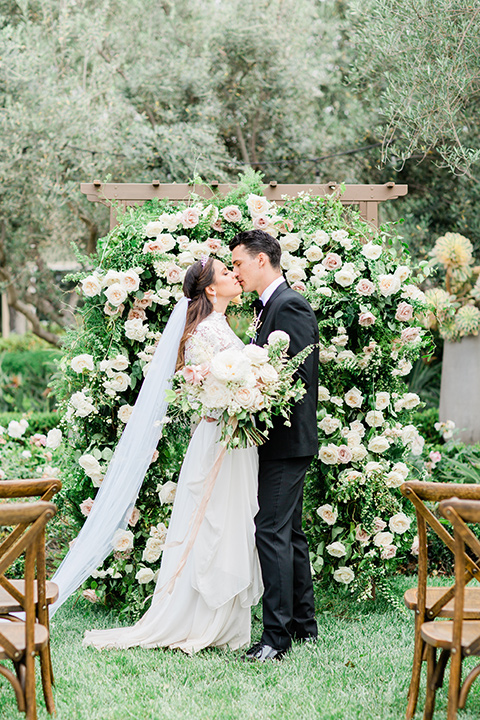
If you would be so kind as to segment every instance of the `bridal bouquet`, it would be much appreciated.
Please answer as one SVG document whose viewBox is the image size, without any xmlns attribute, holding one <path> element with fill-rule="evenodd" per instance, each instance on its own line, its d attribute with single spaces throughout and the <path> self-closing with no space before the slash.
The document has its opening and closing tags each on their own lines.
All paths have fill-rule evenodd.
<svg viewBox="0 0 480 720">
<path fill-rule="evenodd" d="M 288 425 L 293 404 L 303 397 L 306 391 L 300 379 L 294 380 L 294 374 L 312 350 L 314 346 L 309 346 L 292 358 L 287 355 L 290 339 L 288 334 L 282 331 L 274 331 L 269 335 L 267 345 L 261 347 L 253 344 L 247 345 L 242 349 L 227 349 L 215 355 L 212 359 L 197 365 L 189 364 L 175 373 L 172 382 L 172 389 L 167 391 L 167 398 L 171 406 L 179 412 L 215 418 L 222 427 L 221 442 L 229 449 L 262 444 L 267 438 L 273 415 L 282 415 Z M 263 424 L 265 429 L 261 432 L 255 425 L 255 415 Z"/>
</svg>

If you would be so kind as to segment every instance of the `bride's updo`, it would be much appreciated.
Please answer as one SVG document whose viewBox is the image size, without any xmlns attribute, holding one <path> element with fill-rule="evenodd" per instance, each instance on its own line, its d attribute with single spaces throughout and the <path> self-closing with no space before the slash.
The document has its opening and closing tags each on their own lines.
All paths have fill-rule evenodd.
<svg viewBox="0 0 480 720">
<path fill-rule="evenodd" d="M 214 259 L 210 257 L 205 261 L 199 260 L 189 267 L 184 278 L 183 289 L 184 295 L 190 300 L 187 312 L 185 328 L 179 347 L 176 369 L 180 369 L 185 365 L 184 354 L 186 341 L 192 335 L 199 323 L 212 313 L 213 309 L 213 305 L 205 292 L 205 288 L 214 283 L 215 279 Z"/>
</svg>

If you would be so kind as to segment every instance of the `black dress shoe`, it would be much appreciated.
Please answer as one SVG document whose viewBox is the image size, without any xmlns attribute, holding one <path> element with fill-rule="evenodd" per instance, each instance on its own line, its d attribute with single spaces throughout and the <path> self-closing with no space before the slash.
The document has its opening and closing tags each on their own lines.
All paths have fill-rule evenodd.
<svg viewBox="0 0 480 720">
<path fill-rule="evenodd" d="M 285 654 L 287 650 L 276 649 L 264 643 L 257 643 L 248 650 L 246 654 L 246 659 L 262 662 L 269 660 L 280 660 Z"/>
</svg>

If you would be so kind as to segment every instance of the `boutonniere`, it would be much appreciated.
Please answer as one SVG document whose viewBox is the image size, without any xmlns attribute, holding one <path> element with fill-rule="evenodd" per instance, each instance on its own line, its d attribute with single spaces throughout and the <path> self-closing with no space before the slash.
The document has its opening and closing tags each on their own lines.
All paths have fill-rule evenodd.
<svg viewBox="0 0 480 720">
<path fill-rule="evenodd" d="M 253 340 L 256 336 L 261 323 L 260 317 L 261 313 L 258 316 L 255 308 L 254 313 L 252 321 L 248 327 L 246 331 L 246 335 Z"/>
</svg>

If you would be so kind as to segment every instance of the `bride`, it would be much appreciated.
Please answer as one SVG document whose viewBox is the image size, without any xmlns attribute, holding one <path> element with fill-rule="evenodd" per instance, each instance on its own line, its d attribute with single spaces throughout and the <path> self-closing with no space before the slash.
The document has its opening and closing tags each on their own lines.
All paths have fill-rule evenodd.
<svg viewBox="0 0 480 720">
<path fill-rule="evenodd" d="M 263 589 L 255 542 L 254 518 L 258 510 L 257 497 L 258 458 L 256 448 L 238 449 L 226 453 L 223 460 L 203 517 L 198 517 L 198 511 L 213 467 L 219 451 L 220 426 L 211 418 L 203 418 L 193 434 L 182 467 L 158 577 L 150 608 L 134 626 L 104 630 L 87 631 L 83 643 L 98 648 L 159 647 L 180 648 L 188 654 L 209 646 L 240 648 L 250 643 L 250 608 L 259 601 Z M 220 260 L 204 257 L 188 268 L 184 283 L 184 294 L 189 300 L 185 325 L 178 351 L 177 370 L 187 363 L 197 364 L 223 350 L 242 347 L 242 342 L 231 329 L 224 313 L 230 301 L 242 290 L 233 274 Z"/>
</svg>

